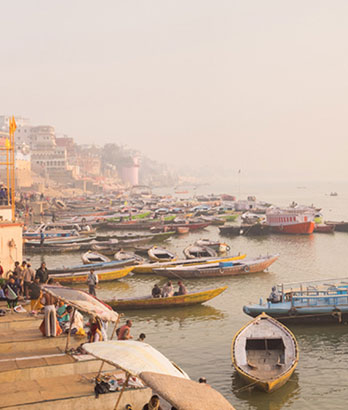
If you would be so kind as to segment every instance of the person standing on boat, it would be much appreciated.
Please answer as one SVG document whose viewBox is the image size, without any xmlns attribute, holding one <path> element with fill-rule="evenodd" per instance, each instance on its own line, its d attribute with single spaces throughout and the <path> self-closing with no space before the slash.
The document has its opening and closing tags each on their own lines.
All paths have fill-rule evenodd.
<svg viewBox="0 0 348 410">
<path fill-rule="evenodd" d="M 45 235 L 42 229 L 40 231 L 40 246 L 43 246 L 45 238 Z"/>
<path fill-rule="evenodd" d="M 96 288 L 99 281 L 98 277 L 94 270 L 95 269 L 91 269 L 89 273 L 88 272 L 87 283 L 89 287 L 89 294 L 95 297 L 96 297 Z"/>
</svg>

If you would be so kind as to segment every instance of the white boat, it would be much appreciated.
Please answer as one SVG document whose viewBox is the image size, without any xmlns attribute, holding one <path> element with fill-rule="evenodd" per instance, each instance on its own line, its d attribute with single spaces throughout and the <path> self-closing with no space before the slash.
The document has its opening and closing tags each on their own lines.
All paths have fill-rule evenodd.
<svg viewBox="0 0 348 410">
<path fill-rule="evenodd" d="M 297 365 L 299 356 L 298 344 L 292 332 L 279 322 L 266 314 L 262 313 L 239 330 L 233 338 L 231 349 L 232 362 L 239 375 L 250 385 L 267 392 L 271 392 L 283 386 L 289 379 L 293 373 Z"/>
<path fill-rule="evenodd" d="M 183 252 L 186 258 L 187 259 L 191 259 L 209 257 L 214 257 L 218 256 L 214 249 L 210 248 L 206 246 L 191 245 L 187 247 L 186 247 Z"/>
<path fill-rule="evenodd" d="M 87 251 L 86 253 L 81 256 L 83 257 L 81 257 L 84 264 L 88 264 L 110 262 L 110 259 L 104 255 L 101 254 L 97 252 L 91 251 Z"/>
<path fill-rule="evenodd" d="M 157 246 L 153 246 L 150 250 L 149 248 L 148 254 L 149 258 L 153 261 L 160 262 L 158 261 L 165 262 L 174 261 L 176 258 L 175 254 L 163 248 Z"/>
<path fill-rule="evenodd" d="M 134 260 L 133 264 L 135 265 L 144 263 L 145 259 L 140 256 L 136 254 L 133 252 L 128 252 L 121 250 L 117 252 L 116 252 L 114 256 L 115 260 L 121 261 L 126 260 L 132 259 Z"/>
</svg>

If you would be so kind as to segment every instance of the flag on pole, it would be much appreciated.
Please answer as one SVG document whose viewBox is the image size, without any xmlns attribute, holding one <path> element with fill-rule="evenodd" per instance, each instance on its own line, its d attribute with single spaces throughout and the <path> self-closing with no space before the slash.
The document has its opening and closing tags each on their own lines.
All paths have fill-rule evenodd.
<svg viewBox="0 0 348 410">
<path fill-rule="evenodd" d="M 14 116 L 13 115 L 11 119 L 10 117 L 9 124 L 9 130 L 10 136 L 14 135 L 14 133 L 17 127 Z"/>
</svg>

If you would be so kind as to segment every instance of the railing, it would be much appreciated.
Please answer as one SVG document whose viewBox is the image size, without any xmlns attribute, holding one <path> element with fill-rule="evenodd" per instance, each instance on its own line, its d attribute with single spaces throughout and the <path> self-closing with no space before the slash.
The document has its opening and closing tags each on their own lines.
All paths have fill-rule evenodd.
<svg viewBox="0 0 348 410">
<path fill-rule="evenodd" d="M 348 305 L 348 293 L 342 294 L 337 293 L 321 292 L 316 295 L 289 295 L 292 307 L 316 307 L 339 306 Z"/>
</svg>

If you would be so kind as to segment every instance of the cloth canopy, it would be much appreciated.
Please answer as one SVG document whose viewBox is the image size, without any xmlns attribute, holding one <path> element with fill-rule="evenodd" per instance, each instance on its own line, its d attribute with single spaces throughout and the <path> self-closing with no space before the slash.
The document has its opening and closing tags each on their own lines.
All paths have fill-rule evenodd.
<svg viewBox="0 0 348 410">
<path fill-rule="evenodd" d="M 178 366 L 174 365 L 171 361 L 153 347 L 143 342 L 140 342 L 127 340 L 125 341 L 113 341 L 89 343 L 83 345 L 83 347 L 88 353 L 117 367 L 129 373 L 133 376 L 137 376 L 144 371 L 170 375 L 179 378 L 189 379 L 188 375 L 182 370 Z"/>
<path fill-rule="evenodd" d="M 181 410 L 211 410 L 215 409 L 222 410 L 234 410 L 233 406 L 218 392 L 210 386 L 204 383 L 198 383 L 194 381 L 162 374 L 147 372 L 141 372 L 140 377 L 144 382 L 144 383 L 151 388 L 173 406 Z"/>
<path fill-rule="evenodd" d="M 119 316 L 118 316 L 117 312 L 113 311 L 111 307 L 94 297 L 90 295 L 86 292 L 82 290 L 69 288 L 67 287 L 51 285 L 42 285 L 42 290 L 46 292 L 83 312 L 85 312 L 91 315 L 96 316 L 105 321 L 117 322 Z"/>
</svg>

